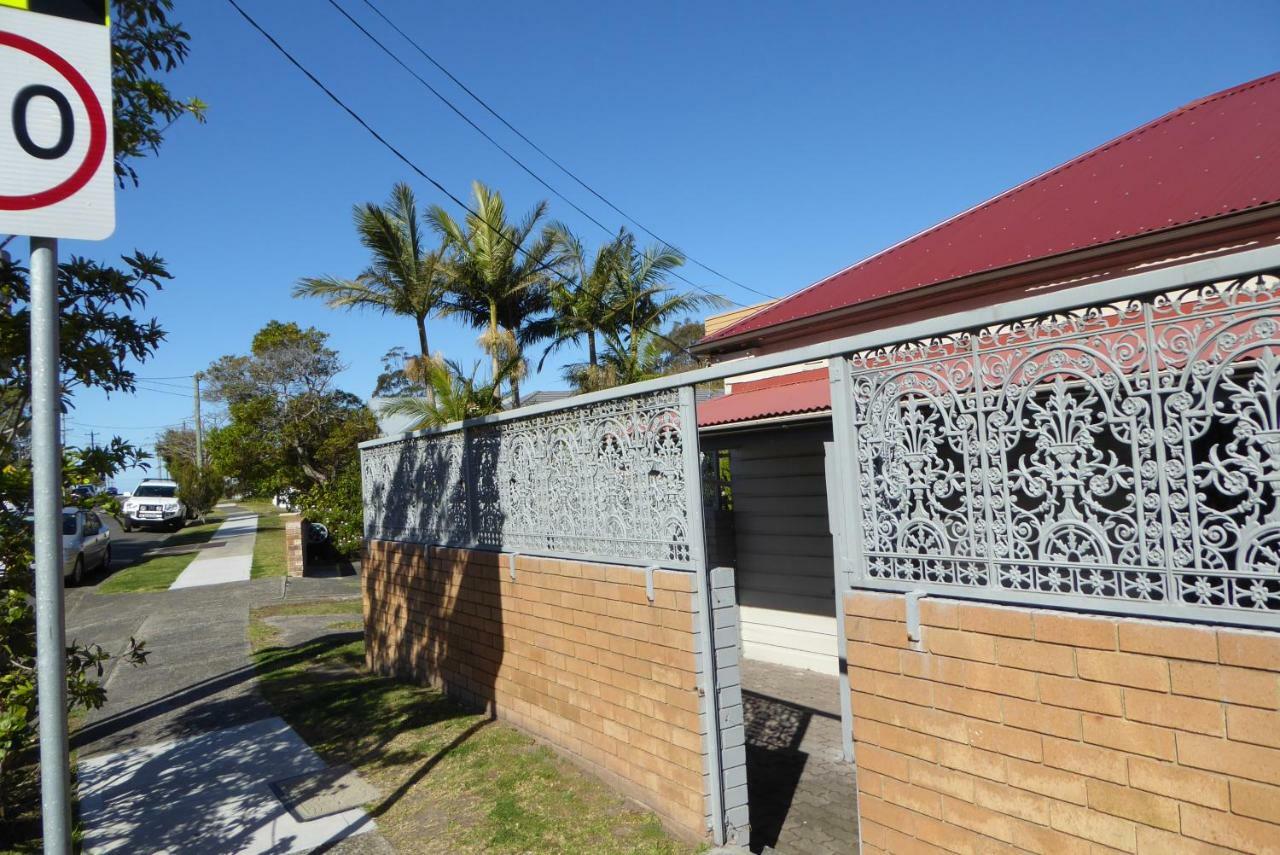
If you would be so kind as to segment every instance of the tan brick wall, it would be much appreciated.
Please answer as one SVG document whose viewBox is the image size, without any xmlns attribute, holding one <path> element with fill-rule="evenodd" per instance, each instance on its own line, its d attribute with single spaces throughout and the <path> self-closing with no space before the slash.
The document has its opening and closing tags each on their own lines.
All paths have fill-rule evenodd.
<svg viewBox="0 0 1280 855">
<path fill-rule="evenodd" d="M 506 554 L 375 541 L 366 544 L 362 568 L 368 666 L 378 671 L 440 686 L 488 709 L 572 755 L 611 783 L 654 809 L 672 826 L 692 837 L 705 835 L 704 764 L 695 650 L 693 576 L 660 570 L 654 574 L 655 602 L 647 600 L 644 569 L 519 556 L 512 582 Z"/>
<path fill-rule="evenodd" d="M 934 598 L 920 600 L 921 642 L 908 642 L 903 596 L 857 592 L 846 596 L 848 650 L 864 853 L 970 852 L 1096 853 L 1117 851 L 1150 855 L 1178 853 L 1280 852 L 1280 634 L 971 604 Z"/>
<path fill-rule="evenodd" d="M 304 522 L 302 516 L 297 513 L 281 514 L 284 524 L 284 538 L 286 557 L 286 570 L 289 577 L 304 577 L 306 569 L 306 557 L 302 527 Z"/>
</svg>

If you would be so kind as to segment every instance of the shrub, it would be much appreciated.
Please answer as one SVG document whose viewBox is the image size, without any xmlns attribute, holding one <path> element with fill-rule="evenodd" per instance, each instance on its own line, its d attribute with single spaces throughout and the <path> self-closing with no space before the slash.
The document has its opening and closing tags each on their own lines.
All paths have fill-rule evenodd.
<svg viewBox="0 0 1280 855">
<path fill-rule="evenodd" d="M 363 508 L 360 471 L 358 465 L 348 465 L 331 481 L 315 486 L 300 495 L 298 505 L 307 520 L 324 524 L 329 532 L 331 545 L 341 556 L 348 557 L 359 553 L 363 537 Z"/>
</svg>

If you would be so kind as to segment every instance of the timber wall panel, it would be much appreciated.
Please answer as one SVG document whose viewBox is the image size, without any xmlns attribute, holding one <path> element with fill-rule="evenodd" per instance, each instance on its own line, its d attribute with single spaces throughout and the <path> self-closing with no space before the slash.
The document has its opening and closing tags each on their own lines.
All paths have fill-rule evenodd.
<svg viewBox="0 0 1280 855">
<path fill-rule="evenodd" d="M 371 540 L 365 546 L 362 574 L 367 664 L 376 672 L 434 685 L 530 732 L 570 754 L 622 790 L 655 810 L 676 828 L 698 837 L 705 835 L 704 739 L 699 694 L 692 574 L 669 571 L 654 572 L 655 602 L 648 602 L 644 569 L 517 555 L 512 581 L 508 554 Z"/>
<path fill-rule="evenodd" d="M 1280 853 L 1280 633 L 964 603 L 931 597 L 920 600 L 921 641 L 908 641 L 904 596 L 852 591 L 845 600 L 860 817 L 865 852 L 1174 853 Z"/>
</svg>

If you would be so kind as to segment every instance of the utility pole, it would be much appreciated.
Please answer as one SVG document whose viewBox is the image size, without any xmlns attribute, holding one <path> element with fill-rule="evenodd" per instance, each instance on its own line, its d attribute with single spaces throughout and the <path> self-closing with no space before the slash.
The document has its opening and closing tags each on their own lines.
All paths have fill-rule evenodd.
<svg viewBox="0 0 1280 855">
<path fill-rule="evenodd" d="M 204 465 L 203 456 L 203 443 L 201 413 L 201 390 L 200 386 L 201 372 L 196 372 L 193 377 L 194 383 L 194 412 L 195 434 L 195 459 L 197 472 L 202 474 Z"/>
<path fill-rule="evenodd" d="M 95 448 L 95 440 L 96 432 L 90 429 L 89 434 L 90 436 L 89 447 L 91 450 Z"/>
</svg>

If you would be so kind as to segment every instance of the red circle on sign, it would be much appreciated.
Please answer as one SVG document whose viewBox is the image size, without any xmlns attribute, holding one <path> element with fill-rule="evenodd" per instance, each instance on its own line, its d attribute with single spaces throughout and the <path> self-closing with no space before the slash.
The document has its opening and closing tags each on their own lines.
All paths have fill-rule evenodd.
<svg viewBox="0 0 1280 855">
<path fill-rule="evenodd" d="M 61 56 L 43 45 L 14 33 L 0 32 L 0 46 L 6 46 L 28 53 L 51 67 L 69 82 L 84 104 L 88 115 L 90 136 L 88 149 L 82 162 L 67 179 L 47 190 L 25 195 L 0 195 L 0 210 L 29 210 L 48 206 L 64 200 L 84 187 L 100 166 L 106 150 L 107 138 L 106 119 L 91 86 L 75 68 Z"/>
</svg>

